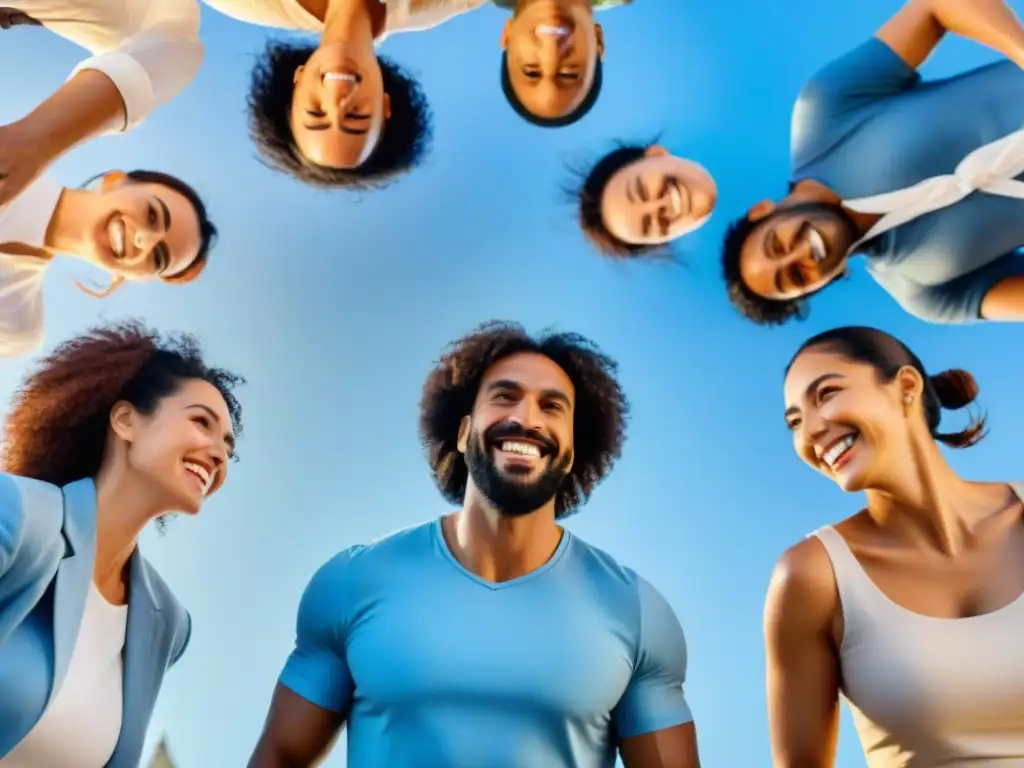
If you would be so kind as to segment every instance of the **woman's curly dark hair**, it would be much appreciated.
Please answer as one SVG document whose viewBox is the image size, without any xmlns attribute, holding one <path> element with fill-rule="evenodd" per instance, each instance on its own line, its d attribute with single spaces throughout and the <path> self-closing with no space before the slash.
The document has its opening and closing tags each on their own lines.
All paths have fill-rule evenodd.
<svg viewBox="0 0 1024 768">
<path fill-rule="evenodd" d="M 249 133 L 260 155 L 260 162 L 270 169 L 288 174 L 302 183 L 321 188 L 336 188 L 365 191 L 384 188 L 421 164 L 430 148 L 432 140 L 432 114 L 425 94 L 419 84 L 409 72 L 387 57 L 377 56 L 382 74 L 384 91 L 390 96 L 391 116 L 387 119 L 377 146 L 359 167 L 349 169 L 320 166 L 305 159 L 296 144 L 290 122 L 290 113 L 294 92 L 294 75 L 297 68 L 306 63 L 316 49 L 315 45 L 299 44 L 271 40 L 252 71 L 248 103 Z"/>
<path fill-rule="evenodd" d="M 0 448 L 0 468 L 6 472 L 62 486 L 98 474 L 105 451 L 111 408 L 121 400 L 129 402 L 141 413 L 152 413 L 163 398 L 174 393 L 185 381 L 197 379 L 211 383 L 225 399 L 236 436 L 241 435 L 241 408 L 231 391 L 245 379 L 204 363 L 197 339 L 186 334 L 166 339 L 134 320 L 100 326 L 60 344 L 50 355 L 42 359 L 16 392 L 4 425 L 3 442 Z"/>
<path fill-rule="evenodd" d="M 471 414 L 480 384 L 487 370 L 500 360 L 518 353 L 535 353 L 548 357 L 566 373 L 575 387 L 576 401 L 574 416 L 574 464 L 555 500 L 556 517 L 563 518 L 572 514 L 587 501 L 594 488 L 604 479 L 620 456 L 625 436 L 629 404 L 616 378 L 617 364 L 583 336 L 572 333 L 550 333 L 534 339 L 517 323 L 492 321 L 480 326 L 473 332 L 449 345 L 426 380 L 420 401 L 419 434 L 438 488 L 449 503 L 459 504 L 463 502 L 468 480 L 468 467 L 457 446 L 460 423 L 464 417 Z"/>
</svg>

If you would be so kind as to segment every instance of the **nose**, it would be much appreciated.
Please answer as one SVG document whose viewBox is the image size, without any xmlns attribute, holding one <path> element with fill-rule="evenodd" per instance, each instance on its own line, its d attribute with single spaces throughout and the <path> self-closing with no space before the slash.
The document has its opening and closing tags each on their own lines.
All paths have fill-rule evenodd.
<svg viewBox="0 0 1024 768">
<path fill-rule="evenodd" d="M 820 415 L 816 409 L 811 408 L 803 415 L 802 436 L 809 449 L 815 453 L 815 442 L 827 431 L 828 425 L 827 420 Z"/>
<path fill-rule="evenodd" d="M 358 83 L 353 80 L 344 79 L 346 80 L 326 80 L 322 82 L 322 97 L 325 103 L 336 106 L 340 111 L 344 110 L 354 97 L 357 91 Z"/>
<path fill-rule="evenodd" d="M 558 62 L 567 57 L 571 49 L 573 36 L 572 31 L 560 28 L 552 28 L 540 27 L 536 33 L 541 56 L 550 57 Z"/>
<path fill-rule="evenodd" d="M 538 427 L 539 423 L 539 414 L 540 410 L 533 398 L 523 397 L 517 404 L 515 408 L 510 415 L 509 420 L 528 430 Z"/>
</svg>

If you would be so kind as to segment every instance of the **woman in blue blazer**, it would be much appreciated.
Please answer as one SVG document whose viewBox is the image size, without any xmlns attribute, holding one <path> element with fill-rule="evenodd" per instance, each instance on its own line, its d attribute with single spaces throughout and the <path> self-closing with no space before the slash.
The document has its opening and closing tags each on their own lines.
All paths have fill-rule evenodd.
<svg viewBox="0 0 1024 768">
<path fill-rule="evenodd" d="M 138 549 L 138 536 L 148 523 L 175 512 L 197 515 L 204 499 L 222 487 L 240 426 L 241 410 L 231 391 L 241 378 L 206 364 L 195 341 L 189 337 L 165 340 L 134 322 L 99 327 L 58 347 L 23 384 L 5 421 L 0 476 L 0 768 L 135 768 L 140 762 L 147 727 L 164 675 L 186 650 L 191 630 L 190 616 Z"/>
</svg>

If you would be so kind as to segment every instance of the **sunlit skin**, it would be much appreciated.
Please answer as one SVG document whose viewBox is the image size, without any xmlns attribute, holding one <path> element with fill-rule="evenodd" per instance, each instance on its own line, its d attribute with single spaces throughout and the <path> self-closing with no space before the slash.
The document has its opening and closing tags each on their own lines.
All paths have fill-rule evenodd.
<svg viewBox="0 0 1024 768">
<path fill-rule="evenodd" d="M 501 48 L 507 52 L 510 82 L 517 97 L 530 113 L 540 118 L 551 119 L 571 114 L 589 93 L 597 63 L 604 55 L 603 30 L 595 21 L 590 0 L 521 0 L 513 16 L 506 23 L 501 34 Z"/>
<path fill-rule="evenodd" d="M 499 424 L 516 424 L 528 432 L 537 434 L 535 438 L 515 437 L 515 441 L 536 444 L 542 454 L 538 457 L 500 451 L 499 445 L 491 444 L 486 446 L 500 471 L 508 478 L 528 483 L 572 449 L 574 400 L 575 394 L 572 382 L 564 371 L 547 356 L 530 353 L 521 353 L 504 358 L 493 365 L 482 379 L 472 414 L 462 422 L 458 442 L 459 451 L 465 453 L 472 428 L 482 437 Z"/>
<path fill-rule="evenodd" d="M 187 197 L 161 184 L 131 182 L 123 173 L 109 173 L 97 190 L 64 189 L 46 234 L 45 249 L 48 253 L 74 256 L 116 277 L 136 281 L 175 276 L 194 262 L 201 248 L 201 234 L 196 210 Z"/>
<path fill-rule="evenodd" d="M 661 146 L 650 146 L 642 158 L 621 168 L 612 175 L 602 192 L 601 213 L 604 226 L 619 241 L 637 245 L 662 245 L 693 231 L 704 223 L 713 211 L 717 198 L 717 188 L 713 178 L 703 167 L 691 161 L 677 157 Z"/>
<path fill-rule="evenodd" d="M 829 351 L 812 349 L 799 354 L 786 377 L 784 391 L 786 424 L 792 432 L 794 448 L 800 458 L 848 492 L 895 487 L 899 479 L 915 473 L 915 444 L 930 445 L 934 442 L 928 433 L 923 413 L 912 419 L 907 417 L 911 409 L 921 410 L 923 379 L 912 366 L 904 366 L 892 382 L 882 382 L 873 366 L 850 361 Z M 851 436 L 856 439 L 832 466 L 828 461 L 830 449 L 842 439 Z"/>
<path fill-rule="evenodd" d="M 163 399 L 153 413 L 146 415 L 138 412 L 128 403 L 119 403 L 111 412 L 111 430 L 126 444 L 125 460 L 130 472 L 145 479 L 165 512 L 172 511 L 193 515 L 198 514 L 204 500 L 218 491 L 226 480 L 229 459 L 233 453 L 235 441 L 229 412 L 224 399 L 214 386 L 203 380 L 188 380 L 174 393 Z M 206 470 L 206 477 L 196 470 L 196 465 Z"/>
<path fill-rule="evenodd" d="M 342 169 L 356 169 L 369 158 L 378 144 L 391 111 L 390 96 L 384 91 L 383 76 L 374 47 L 374 41 L 384 30 L 386 11 L 384 4 L 367 0 L 332 0 L 319 10 L 325 20 L 325 30 L 320 45 L 307 61 L 295 71 L 290 121 L 296 145 L 306 160 L 319 166 Z M 316 15 L 317 8 L 309 8 Z"/>
<path fill-rule="evenodd" d="M 840 200 L 834 193 L 816 182 L 800 182 L 789 196 L 779 203 L 765 200 L 752 207 L 748 213 L 750 219 L 759 223 L 750 233 L 742 248 L 739 263 L 743 283 L 754 293 L 771 300 L 791 300 L 813 293 L 845 273 L 850 249 L 878 218 L 837 210 Z"/>
</svg>

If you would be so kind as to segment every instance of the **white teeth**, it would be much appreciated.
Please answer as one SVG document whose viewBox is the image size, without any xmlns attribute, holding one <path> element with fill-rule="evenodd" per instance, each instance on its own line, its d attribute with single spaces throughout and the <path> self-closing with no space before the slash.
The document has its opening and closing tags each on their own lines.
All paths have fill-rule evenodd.
<svg viewBox="0 0 1024 768">
<path fill-rule="evenodd" d="M 825 463 L 832 469 L 835 463 L 847 450 L 853 446 L 857 439 L 857 435 L 848 435 L 835 443 L 826 451 L 822 458 Z"/>
<path fill-rule="evenodd" d="M 201 465 L 195 462 L 185 461 L 184 464 L 186 469 L 199 477 L 203 484 L 203 493 L 204 497 L 209 492 L 216 474 L 215 472 L 211 472 Z"/>
<path fill-rule="evenodd" d="M 673 215 L 678 215 L 682 209 L 682 197 L 679 188 L 674 184 L 670 184 L 668 190 L 670 204 Z"/>
<path fill-rule="evenodd" d="M 509 453 L 515 453 L 535 457 L 540 457 L 540 451 L 538 447 L 532 444 L 512 441 L 503 441 L 500 446 L 501 451 Z"/>
<path fill-rule="evenodd" d="M 812 251 L 813 257 L 815 262 L 820 262 L 824 260 L 827 255 L 827 247 L 822 236 L 817 230 L 812 227 L 809 231 L 808 236 L 808 240 Z"/>
<path fill-rule="evenodd" d="M 322 79 L 333 81 L 354 83 L 358 81 L 358 77 L 356 75 L 349 73 L 325 73 Z"/>
<path fill-rule="evenodd" d="M 536 28 L 536 33 L 539 35 L 546 35 L 562 37 L 569 35 L 569 31 L 566 27 L 542 24 Z"/>
<path fill-rule="evenodd" d="M 122 219 L 116 218 L 111 223 L 108 228 L 108 234 L 110 241 L 111 247 L 117 257 L 123 258 L 125 246 L 125 226 Z"/>
</svg>

